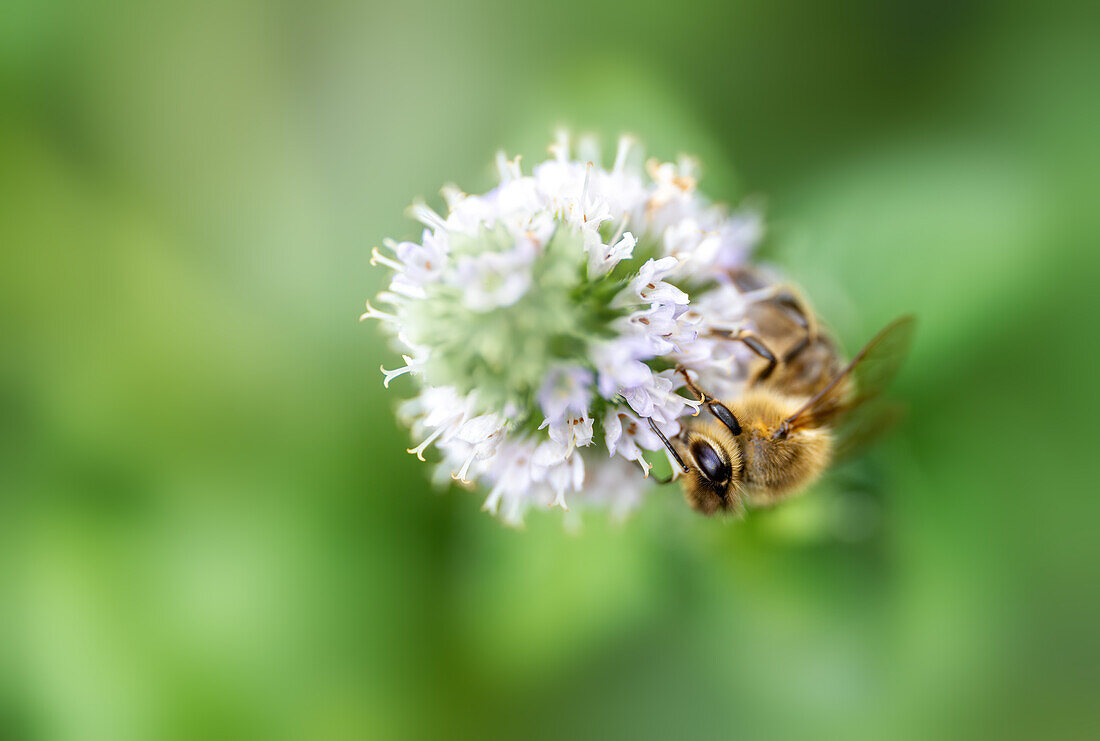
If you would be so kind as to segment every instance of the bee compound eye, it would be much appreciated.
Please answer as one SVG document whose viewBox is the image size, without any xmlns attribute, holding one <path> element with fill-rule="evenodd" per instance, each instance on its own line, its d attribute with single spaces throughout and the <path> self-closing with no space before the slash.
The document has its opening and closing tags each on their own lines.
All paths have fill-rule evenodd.
<svg viewBox="0 0 1100 741">
<path fill-rule="evenodd" d="M 723 483 L 729 480 L 731 473 L 731 469 L 729 465 L 707 441 L 697 440 L 691 444 L 690 449 L 693 458 L 700 470 L 707 479 L 714 483 Z"/>
</svg>

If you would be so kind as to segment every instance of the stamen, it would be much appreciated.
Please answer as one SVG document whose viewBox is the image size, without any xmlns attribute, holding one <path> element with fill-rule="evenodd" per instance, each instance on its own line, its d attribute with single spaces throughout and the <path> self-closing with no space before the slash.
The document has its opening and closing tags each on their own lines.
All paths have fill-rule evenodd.
<svg viewBox="0 0 1100 741">
<path fill-rule="evenodd" d="M 448 229 L 444 219 L 421 200 L 412 204 L 409 208 L 409 214 L 415 219 L 419 221 L 423 224 L 436 230 L 447 231 Z"/>
<path fill-rule="evenodd" d="M 582 189 L 580 204 L 582 211 L 586 209 L 587 200 L 591 174 L 595 164 L 589 160 L 586 165 L 585 176 Z"/>
<path fill-rule="evenodd" d="M 370 260 L 370 266 L 376 266 L 381 264 L 398 272 L 404 272 L 405 266 L 400 263 L 385 256 L 379 252 L 377 246 L 372 249 L 372 256 Z"/>
<path fill-rule="evenodd" d="M 503 151 L 498 151 L 496 158 L 496 164 L 502 185 L 522 177 L 519 163 L 522 157 L 518 155 L 513 159 L 508 161 Z"/>
<path fill-rule="evenodd" d="M 557 493 L 554 500 L 550 506 L 551 508 L 555 506 L 561 507 L 566 512 L 570 511 L 568 506 L 565 500 L 565 493 L 564 489 Z"/>
<path fill-rule="evenodd" d="M 695 409 L 695 413 L 691 416 L 697 416 L 700 406 L 703 402 L 696 400 L 691 400 L 678 394 L 674 391 L 666 391 L 654 388 L 651 393 L 655 392 L 663 394 L 664 398 L 667 400 L 674 397 Z"/>
<path fill-rule="evenodd" d="M 448 209 L 453 212 L 456 206 L 466 198 L 467 194 L 453 184 L 447 184 L 439 191 L 448 206 Z"/>
<path fill-rule="evenodd" d="M 595 161 L 601 158 L 601 149 L 598 138 L 592 134 L 587 134 L 580 137 L 577 142 L 576 153 L 577 159 L 584 161 L 590 160 Z"/>
<path fill-rule="evenodd" d="M 548 147 L 549 152 L 554 158 L 560 162 L 567 162 L 569 158 L 570 147 L 569 146 L 569 137 L 566 130 L 560 129 L 557 133 L 555 142 Z"/>
<path fill-rule="evenodd" d="M 677 169 L 680 177 L 690 181 L 690 187 L 694 188 L 699 168 L 699 163 L 697 159 L 688 155 L 681 154 L 677 160 Z"/>
<path fill-rule="evenodd" d="M 655 157 L 650 157 L 645 163 L 645 170 L 651 180 L 656 181 L 660 179 L 662 163 Z"/>
<path fill-rule="evenodd" d="M 412 358 L 406 355 L 401 356 L 407 365 L 398 369 L 388 370 L 381 366 L 380 367 L 381 372 L 385 375 L 384 387 L 388 388 L 390 382 L 395 378 L 399 376 L 410 372 L 413 368 L 414 364 Z"/>
<path fill-rule="evenodd" d="M 643 472 L 643 477 L 648 478 L 650 470 L 652 467 L 645 458 L 639 455 L 639 456 L 636 460 L 642 468 Z"/>
<path fill-rule="evenodd" d="M 611 245 L 616 245 L 622 237 L 625 229 L 630 219 L 630 214 L 628 211 L 620 221 L 614 235 L 608 243 Z"/>
<path fill-rule="evenodd" d="M 635 141 L 630 135 L 624 135 L 619 139 L 617 152 L 612 171 L 615 174 L 620 174 L 624 169 L 629 152 L 633 148 Z"/>
<path fill-rule="evenodd" d="M 484 511 L 496 514 L 499 509 L 499 504 L 503 494 L 503 487 L 499 485 L 493 488 L 484 502 L 481 508 Z"/>
<path fill-rule="evenodd" d="M 476 450 L 471 453 L 457 474 L 453 473 L 451 475 L 452 479 L 460 481 L 461 483 L 468 484 L 472 482 L 467 479 L 468 470 L 476 456 Z"/>
<path fill-rule="evenodd" d="M 445 427 L 441 425 L 426 439 L 420 444 L 414 448 L 407 449 L 408 454 L 415 454 L 421 462 L 425 462 L 425 458 L 423 456 L 423 451 L 443 433 Z"/>
<path fill-rule="evenodd" d="M 396 322 L 397 318 L 395 315 L 380 311 L 374 308 L 368 300 L 366 304 L 367 311 L 360 316 L 360 321 L 370 318 L 378 319 L 382 321 L 391 322 Z"/>
</svg>

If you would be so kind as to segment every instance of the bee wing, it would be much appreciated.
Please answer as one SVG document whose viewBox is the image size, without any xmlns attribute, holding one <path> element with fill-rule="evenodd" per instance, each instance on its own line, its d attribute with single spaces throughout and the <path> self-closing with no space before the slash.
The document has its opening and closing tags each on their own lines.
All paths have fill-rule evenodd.
<svg viewBox="0 0 1100 741">
<path fill-rule="evenodd" d="M 916 321 L 914 315 L 907 315 L 894 320 L 876 335 L 860 352 L 849 366 L 852 370 L 856 385 L 857 396 L 852 406 L 863 403 L 876 397 L 884 391 L 893 380 L 909 352 L 915 331 Z"/>
<path fill-rule="evenodd" d="M 796 427 L 800 421 L 813 418 L 819 412 L 829 414 L 838 407 L 835 395 L 842 387 L 839 382 L 850 375 L 855 384 L 855 397 L 843 404 L 842 411 L 846 412 L 862 405 L 882 393 L 893 379 L 907 355 L 915 331 L 915 316 L 907 315 L 894 320 L 884 328 L 862 348 L 847 366 L 822 390 L 784 422 L 787 427 Z"/>
<path fill-rule="evenodd" d="M 837 440 L 833 453 L 833 460 L 840 461 L 850 459 L 883 436 L 896 426 L 905 415 L 906 409 L 904 405 L 893 402 L 880 400 L 862 406 L 846 416 L 841 427 L 836 436 Z"/>
</svg>

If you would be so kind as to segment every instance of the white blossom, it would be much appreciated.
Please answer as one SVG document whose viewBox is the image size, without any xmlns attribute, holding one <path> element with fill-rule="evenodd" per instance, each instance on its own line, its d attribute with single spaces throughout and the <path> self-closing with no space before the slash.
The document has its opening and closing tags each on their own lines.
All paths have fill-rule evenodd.
<svg viewBox="0 0 1100 741">
<path fill-rule="evenodd" d="M 729 211 L 711 204 L 697 191 L 698 171 L 693 160 L 645 164 L 631 139 L 622 138 L 610 169 L 599 166 L 595 147 L 582 143 L 582 157 L 573 158 L 569 139 L 562 137 L 550 147 L 551 157 L 523 175 L 519 159 L 496 158 L 501 182 L 486 194 L 468 195 L 452 185 L 445 188 L 446 216 L 419 202 L 409 212 L 425 226 L 419 242 L 384 242 L 370 261 L 392 271 L 388 286 L 362 316 L 378 320 L 393 337 L 403 363 L 383 370 L 385 385 L 407 375 L 414 378 L 415 395 L 399 407 L 417 442 L 409 451 L 422 460 L 435 447 L 440 481 L 455 479 L 487 490 L 483 508 L 516 525 L 531 507 L 606 506 L 620 517 L 641 501 L 651 464 L 644 455 L 664 448 L 651 423 L 668 439 L 679 433 L 681 417 L 697 412 L 699 404 L 684 388 L 677 366 L 685 367 L 729 394 L 737 393 L 744 374 L 745 352 L 726 335 L 744 325 L 747 308 L 760 297 L 738 291 L 729 273 L 744 264 L 761 234 L 761 217 L 752 210 Z"/>
</svg>

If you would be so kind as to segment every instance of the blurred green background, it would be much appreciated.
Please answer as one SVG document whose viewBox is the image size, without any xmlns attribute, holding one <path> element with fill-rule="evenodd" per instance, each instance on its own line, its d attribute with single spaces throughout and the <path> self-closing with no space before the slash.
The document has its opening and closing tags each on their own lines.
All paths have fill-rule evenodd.
<svg viewBox="0 0 1100 741">
<path fill-rule="evenodd" d="M 9 0 L 0 14 L 0 731 L 2 739 L 534 737 L 808 736 L 818 738 L 1087 737 L 1096 730 L 1097 646 L 1096 359 L 1100 25 L 1086 3 L 909 2 L 759 3 L 269 2 L 242 0 L 81 4 Z M 384 393 L 377 366 L 396 361 L 376 329 L 355 320 L 384 277 L 367 266 L 371 245 L 419 233 L 402 209 L 451 180 L 474 192 L 490 186 L 497 147 L 538 162 L 557 125 L 614 139 L 629 130 L 657 157 L 694 152 L 706 166 L 702 189 L 717 200 L 765 199 L 770 228 L 764 251 L 801 281 L 850 349 L 904 310 L 920 314 L 919 340 L 894 392 L 912 408 L 903 429 L 861 462 L 841 468 L 810 497 L 733 524 L 695 517 L 669 487 L 620 527 L 593 513 L 578 534 L 564 533 L 559 514 L 532 513 L 526 531 L 510 531 L 479 511 L 480 496 L 431 490 L 391 412 L 408 379 Z"/>
</svg>

